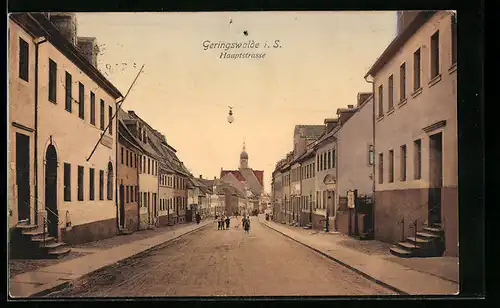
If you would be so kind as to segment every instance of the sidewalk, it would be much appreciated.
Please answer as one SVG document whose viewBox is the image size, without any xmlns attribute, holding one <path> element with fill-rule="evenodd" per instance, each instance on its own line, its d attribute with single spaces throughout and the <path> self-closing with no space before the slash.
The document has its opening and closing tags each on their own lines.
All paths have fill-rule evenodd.
<svg viewBox="0 0 500 308">
<path fill-rule="evenodd" d="M 366 277 L 394 290 L 401 294 L 418 295 L 447 295 L 458 294 L 459 290 L 458 281 L 458 258 L 441 257 L 437 258 L 410 258 L 406 259 L 393 256 L 389 251 L 390 245 L 377 241 L 359 241 L 341 234 L 335 234 L 302 229 L 297 227 L 293 227 L 269 221 L 265 221 L 263 217 L 259 216 L 260 222 L 266 226 L 334 260 Z"/>
<path fill-rule="evenodd" d="M 215 223 L 210 218 L 198 224 L 179 225 L 179 227 L 169 228 L 150 237 L 146 237 L 148 231 L 139 232 L 127 236 L 119 236 L 109 239 L 97 242 L 80 245 L 76 248 L 71 248 L 78 253 L 83 253 L 83 255 L 69 260 L 28 272 L 17 275 L 9 279 L 9 293 L 11 297 L 18 298 L 23 298 L 33 296 L 39 296 L 49 293 L 53 290 L 61 288 L 67 285 L 72 281 L 102 268 L 131 257 L 206 226 Z M 158 230 L 150 230 L 149 235 Z"/>
</svg>

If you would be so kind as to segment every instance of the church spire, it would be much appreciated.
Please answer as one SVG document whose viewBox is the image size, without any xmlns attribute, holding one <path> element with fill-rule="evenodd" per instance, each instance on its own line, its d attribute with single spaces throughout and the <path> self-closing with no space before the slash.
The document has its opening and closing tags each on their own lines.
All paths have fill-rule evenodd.
<svg viewBox="0 0 500 308">
<path fill-rule="evenodd" d="M 246 151 L 246 144 L 244 140 L 243 142 L 243 149 L 240 155 L 240 168 L 243 169 L 248 168 L 248 155 Z"/>
</svg>

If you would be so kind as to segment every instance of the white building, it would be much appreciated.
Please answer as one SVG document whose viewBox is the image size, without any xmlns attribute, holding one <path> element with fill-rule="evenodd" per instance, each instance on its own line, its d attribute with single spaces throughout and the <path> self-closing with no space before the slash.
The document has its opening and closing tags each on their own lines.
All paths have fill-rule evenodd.
<svg viewBox="0 0 500 308">
<path fill-rule="evenodd" d="M 10 17 L 24 28 L 29 29 L 35 34 L 38 47 L 34 47 L 33 60 L 35 64 L 33 80 L 35 91 L 35 127 L 36 137 L 34 146 L 36 154 L 34 164 L 35 178 L 34 197 L 30 192 L 32 222 L 40 225 L 45 217 L 49 234 L 68 243 L 77 243 L 91 241 L 116 235 L 117 230 L 116 197 L 116 120 L 111 120 L 116 110 L 116 102 L 123 95 L 95 68 L 95 42 L 90 45 L 92 52 L 82 55 L 86 45 L 74 46 L 78 41 L 75 28 L 68 31 L 59 30 L 44 14 L 14 14 Z M 73 20 L 74 16 L 68 15 L 68 20 Z M 99 141 L 102 133 L 104 137 Z"/>
<path fill-rule="evenodd" d="M 375 150 L 376 154 L 375 183 L 375 238 L 387 241 L 401 241 L 402 231 L 407 235 L 410 230 L 410 222 L 417 220 L 417 231 L 426 223 L 442 230 L 445 236 L 445 254 L 454 256 L 458 255 L 458 165 L 456 73 L 456 24 L 454 14 L 448 11 L 430 12 L 424 11 L 411 18 L 411 20 L 377 60 L 366 75 L 373 77 L 376 109 L 375 118 Z M 403 218 L 405 222 L 403 231 L 399 223 Z"/>
</svg>

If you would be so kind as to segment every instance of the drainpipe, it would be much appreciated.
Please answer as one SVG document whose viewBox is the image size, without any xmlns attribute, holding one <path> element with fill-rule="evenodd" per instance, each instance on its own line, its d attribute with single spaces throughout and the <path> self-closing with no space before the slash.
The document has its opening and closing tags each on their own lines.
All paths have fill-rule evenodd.
<svg viewBox="0 0 500 308">
<path fill-rule="evenodd" d="M 376 166 L 375 162 L 376 158 L 375 152 L 376 154 L 375 147 L 375 120 L 376 114 L 375 105 L 375 85 L 373 76 L 367 74 L 364 78 L 367 83 L 371 83 L 372 85 L 372 133 L 373 154 L 372 177 L 372 192 L 373 190 L 372 199 L 372 207 L 373 205 L 372 214 L 372 219 L 373 237 L 375 234 L 375 172 Z M 366 79 L 371 76 L 371 80 Z"/>
<path fill-rule="evenodd" d="M 338 159 L 340 153 L 339 148 L 339 141 L 336 137 L 336 143 L 335 141 L 336 146 L 335 151 L 335 168 L 336 178 L 335 176 L 336 182 L 336 192 L 334 201 L 333 199 L 334 205 L 334 231 L 338 231 L 337 224 L 338 217 L 337 214 L 337 204 L 336 200 L 338 200 L 339 196 L 339 192 L 338 188 L 339 184 L 338 169 L 339 166 Z"/>
<path fill-rule="evenodd" d="M 34 208 L 34 218 L 35 224 L 38 224 L 38 70 L 39 50 L 39 46 L 44 43 L 48 41 L 45 37 L 39 37 L 34 40 L 35 50 L 35 64 L 34 97 L 34 103 L 35 107 L 34 114 L 34 174 L 35 181 Z M 42 28 L 38 22 L 30 15 L 31 20 L 32 19 Z"/>
</svg>

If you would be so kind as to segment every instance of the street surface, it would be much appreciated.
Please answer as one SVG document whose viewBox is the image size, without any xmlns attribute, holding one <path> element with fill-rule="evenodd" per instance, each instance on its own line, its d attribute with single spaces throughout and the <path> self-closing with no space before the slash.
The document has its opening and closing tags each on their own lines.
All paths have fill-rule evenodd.
<svg viewBox="0 0 500 308">
<path fill-rule="evenodd" d="M 246 235 L 242 228 L 240 219 L 232 218 L 230 230 L 217 230 L 217 224 L 210 225 L 141 256 L 134 257 L 102 270 L 74 282 L 72 287 L 49 295 L 51 297 L 89 297 L 162 296 L 280 296 L 343 295 L 379 295 L 395 293 L 375 283 L 260 224 L 256 217 L 252 217 L 251 231 Z"/>
</svg>

